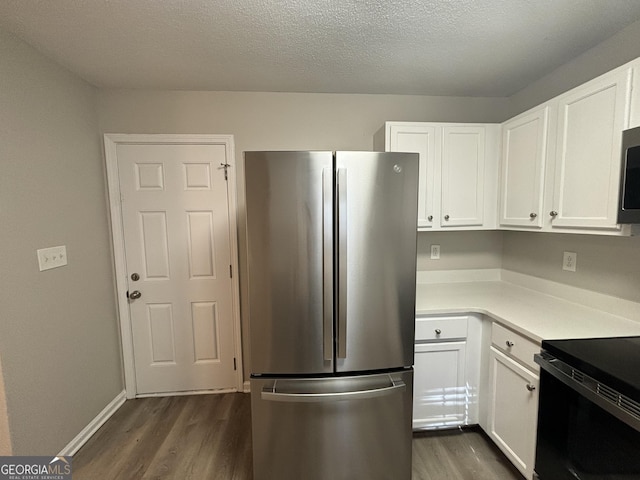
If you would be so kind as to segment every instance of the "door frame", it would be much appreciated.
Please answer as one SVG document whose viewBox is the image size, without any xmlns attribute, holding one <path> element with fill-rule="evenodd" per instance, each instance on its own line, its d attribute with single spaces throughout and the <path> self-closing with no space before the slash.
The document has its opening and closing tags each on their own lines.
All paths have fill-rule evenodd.
<svg viewBox="0 0 640 480">
<path fill-rule="evenodd" d="M 232 279 L 232 314 L 236 376 L 236 388 L 231 391 L 243 391 L 244 380 L 243 375 L 240 306 L 237 224 L 236 179 L 236 167 L 234 141 L 234 135 L 183 134 L 104 134 L 105 158 L 111 233 L 115 272 L 116 299 L 120 330 L 126 396 L 129 400 L 137 396 L 133 341 L 129 307 L 126 295 L 128 284 L 125 256 L 125 248 L 117 156 L 117 145 L 122 144 L 133 145 L 156 144 L 171 144 L 222 145 L 226 148 L 228 168 L 227 194 L 229 210 L 230 252 L 232 268 L 235 273 Z M 180 392 L 180 394 L 221 392 L 226 390 Z M 163 395 L 170 396 L 171 392 Z"/>
</svg>

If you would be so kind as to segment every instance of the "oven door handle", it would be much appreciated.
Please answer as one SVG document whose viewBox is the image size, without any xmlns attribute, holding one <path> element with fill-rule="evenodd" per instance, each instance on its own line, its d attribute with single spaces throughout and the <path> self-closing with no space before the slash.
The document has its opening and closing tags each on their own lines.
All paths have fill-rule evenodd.
<svg viewBox="0 0 640 480">
<path fill-rule="evenodd" d="M 547 353 L 534 354 L 534 360 L 545 371 L 578 393 L 634 429 L 640 432 L 640 404 L 620 393 L 605 385 Z M 541 388 L 541 395 L 545 390 Z"/>
</svg>

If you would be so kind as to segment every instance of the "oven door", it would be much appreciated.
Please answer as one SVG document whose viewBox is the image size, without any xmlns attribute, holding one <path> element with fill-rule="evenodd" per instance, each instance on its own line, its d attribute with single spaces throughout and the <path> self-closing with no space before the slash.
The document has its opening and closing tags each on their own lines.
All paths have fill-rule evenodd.
<svg viewBox="0 0 640 480">
<path fill-rule="evenodd" d="M 544 358 L 544 354 L 536 356 L 536 362 L 542 366 L 541 373 L 535 470 L 540 480 L 620 480 L 640 479 L 640 409 L 636 403 L 555 359 Z"/>
</svg>

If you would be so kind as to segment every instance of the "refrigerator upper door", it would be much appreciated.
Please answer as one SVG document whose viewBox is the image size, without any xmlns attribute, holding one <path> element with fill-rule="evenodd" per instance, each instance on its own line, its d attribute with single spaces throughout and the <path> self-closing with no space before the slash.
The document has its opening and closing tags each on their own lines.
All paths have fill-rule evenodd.
<svg viewBox="0 0 640 480">
<path fill-rule="evenodd" d="M 249 321 L 252 373 L 257 374 L 333 373 L 333 152 L 245 152 L 246 212 L 248 262 Z"/>
<path fill-rule="evenodd" d="M 336 152 L 337 178 L 337 310 L 336 333 L 337 338 L 336 367 L 337 372 L 347 372 L 393 368 L 413 365 L 413 355 L 415 314 L 417 215 L 418 155 L 404 153 Z"/>
</svg>

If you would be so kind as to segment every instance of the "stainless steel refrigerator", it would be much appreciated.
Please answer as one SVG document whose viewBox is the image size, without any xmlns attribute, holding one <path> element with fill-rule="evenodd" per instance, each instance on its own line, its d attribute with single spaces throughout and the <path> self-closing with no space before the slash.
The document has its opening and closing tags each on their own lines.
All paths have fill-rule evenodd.
<svg viewBox="0 0 640 480">
<path fill-rule="evenodd" d="M 398 153 L 350 152 L 245 152 L 246 208 L 247 239 L 253 453 L 254 480 L 409 480 L 411 476 L 411 441 L 416 269 L 418 154 Z"/>
</svg>

